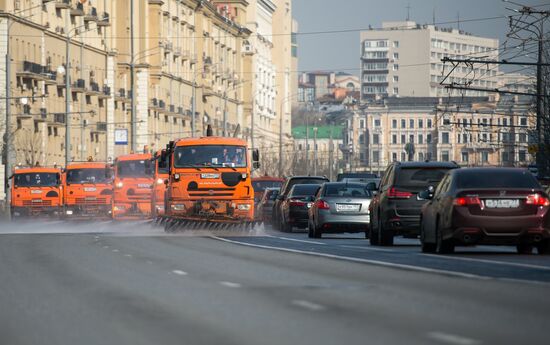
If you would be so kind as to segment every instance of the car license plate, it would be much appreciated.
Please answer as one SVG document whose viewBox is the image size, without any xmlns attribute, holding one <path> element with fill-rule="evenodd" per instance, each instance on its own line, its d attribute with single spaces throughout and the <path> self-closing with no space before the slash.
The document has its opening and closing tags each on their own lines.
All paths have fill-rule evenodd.
<svg viewBox="0 0 550 345">
<path fill-rule="evenodd" d="M 337 212 L 356 212 L 360 210 L 360 204 L 336 204 L 336 208 Z"/>
<path fill-rule="evenodd" d="M 149 189 L 150 187 L 150 185 L 148 184 L 138 184 L 138 188 L 140 188 Z"/>
<path fill-rule="evenodd" d="M 499 208 L 503 209 L 518 208 L 520 203 L 519 204 L 519 199 L 489 199 L 485 200 L 485 207 L 490 208 Z"/>
<path fill-rule="evenodd" d="M 96 190 L 96 188 L 94 187 L 85 187 L 84 190 L 86 192 L 95 192 Z"/>
</svg>

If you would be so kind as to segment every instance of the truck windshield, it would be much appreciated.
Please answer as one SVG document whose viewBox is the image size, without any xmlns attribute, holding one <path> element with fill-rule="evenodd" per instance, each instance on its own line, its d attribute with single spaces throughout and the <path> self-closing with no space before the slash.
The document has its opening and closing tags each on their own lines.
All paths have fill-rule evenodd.
<svg viewBox="0 0 550 345">
<path fill-rule="evenodd" d="M 68 170 L 66 178 L 67 184 L 90 184 L 105 183 L 109 183 L 110 181 L 106 176 L 105 169 L 91 168 L 85 169 L 72 169 Z"/>
<path fill-rule="evenodd" d="M 204 146 L 181 146 L 176 148 L 174 158 L 174 165 L 176 168 L 195 167 L 227 167 L 240 168 L 247 167 L 246 148 L 242 146 L 207 145 L 206 145 Z"/>
<path fill-rule="evenodd" d="M 152 171 L 148 171 L 146 161 L 144 160 L 129 160 L 127 161 L 119 161 L 117 164 L 117 173 L 118 177 L 152 177 Z"/>
<path fill-rule="evenodd" d="M 55 173 L 23 173 L 21 174 L 16 174 L 14 177 L 14 185 L 17 187 L 35 187 L 58 186 L 58 175 Z"/>
</svg>

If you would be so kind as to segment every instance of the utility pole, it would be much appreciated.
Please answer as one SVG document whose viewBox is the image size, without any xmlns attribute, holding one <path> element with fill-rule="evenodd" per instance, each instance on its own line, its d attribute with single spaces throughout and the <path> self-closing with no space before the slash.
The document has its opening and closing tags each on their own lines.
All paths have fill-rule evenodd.
<svg viewBox="0 0 550 345">
<path fill-rule="evenodd" d="M 333 181 L 333 149 L 334 151 L 333 144 L 333 123 L 331 123 L 330 128 L 329 150 L 328 164 L 329 166 L 329 180 Z"/>
<path fill-rule="evenodd" d="M 306 150 L 305 155 L 305 171 L 306 171 L 305 175 L 309 175 L 309 105 L 308 105 L 305 116 L 306 130 L 306 134 L 305 138 L 306 142 L 305 149 Z"/>
<path fill-rule="evenodd" d="M 7 23 L 7 32 L 6 67 L 6 104 L 4 144 L 4 148 L 5 155 L 4 159 L 5 169 L 5 179 L 6 183 L 4 184 L 6 199 L 6 207 L 9 207 L 11 199 L 11 188 L 7 188 L 8 184 L 7 182 L 11 173 L 11 156 L 10 158 L 11 140 L 11 90 L 10 86 L 11 82 L 11 65 L 10 46 L 9 33 L 11 25 L 8 17 L 6 17 Z"/>
<path fill-rule="evenodd" d="M 71 118 L 71 108 L 70 110 L 71 102 L 71 77 L 70 50 L 71 40 L 69 26 L 70 9 L 68 9 L 66 15 L 66 30 L 67 34 L 66 41 L 65 82 L 65 147 L 65 166 L 66 168 L 71 161 Z"/>
<path fill-rule="evenodd" d="M 547 132 L 547 126 L 542 125 L 543 118 L 545 114 L 543 114 L 543 99 L 542 95 L 543 93 L 542 66 L 544 42 L 544 20 L 540 20 L 540 36 L 538 40 L 537 74 L 537 87 L 536 110 L 537 117 L 536 118 L 536 128 L 538 139 L 538 148 L 536 156 L 536 160 L 539 176 L 547 176 L 549 172 L 548 169 L 548 155 L 546 145 L 543 145 L 543 140 L 546 144 L 550 139 Z"/>
<path fill-rule="evenodd" d="M 130 54 L 131 58 L 130 67 L 130 79 L 131 101 L 131 120 L 130 118 L 131 126 L 131 151 L 137 152 L 137 134 L 136 111 L 135 98 L 136 94 L 135 89 L 135 66 L 134 55 L 135 51 L 134 42 L 134 0 L 130 0 Z"/>
<path fill-rule="evenodd" d="M 314 136 L 314 162 L 313 160 L 314 168 L 314 173 L 313 171 L 314 176 L 317 176 L 317 169 L 318 153 L 317 140 L 317 136 L 318 128 L 316 127 L 313 128 Z"/>
</svg>

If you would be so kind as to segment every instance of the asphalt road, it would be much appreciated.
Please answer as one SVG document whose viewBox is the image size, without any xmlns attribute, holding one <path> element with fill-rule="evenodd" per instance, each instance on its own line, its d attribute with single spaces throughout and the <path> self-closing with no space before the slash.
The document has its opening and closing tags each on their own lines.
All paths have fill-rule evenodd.
<svg viewBox="0 0 550 345">
<path fill-rule="evenodd" d="M 0 224 L 0 344 L 240 344 L 526 344 L 548 344 L 550 320 L 550 257 L 514 254 L 512 248 L 482 247 L 443 257 L 421 255 L 417 240 L 398 241 L 398 246 L 391 248 L 372 248 L 359 235 L 337 236 L 310 241 L 304 233 L 285 234 L 263 229 L 235 234 L 219 233 L 199 233 L 167 235 L 145 223 L 72 223 L 51 222 L 25 225 Z"/>
</svg>

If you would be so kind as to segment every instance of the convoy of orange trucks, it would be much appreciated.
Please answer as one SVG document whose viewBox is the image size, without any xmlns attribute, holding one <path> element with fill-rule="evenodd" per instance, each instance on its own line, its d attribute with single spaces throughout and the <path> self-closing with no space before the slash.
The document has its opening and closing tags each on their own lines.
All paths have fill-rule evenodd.
<svg viewBox="0 0 550 345">
<path fill-rule="evenodd" d="M 86 162 L 73 162 L 64 169 L 43 167 L 15 168 L 11 177 L 11 218 L 48 216 L 64 219 L 106 219 L 121 220 L 154 219 L 163 224 L 166 231 L 171 231 L 184 224 L 212 225 L 216 228 L 228 225 L 254 224 L 254 190 L 251 177 L 253 170 L 259 168 L 259 154 L 257 149 L 249 149 L 246 141 L 236 138 L 212 136 L 209 128 L 206 137 L 180 139 L 169 143 L 166 148 L 155 153 L 134 153 L 117 157 L 113 163 L 93 162 L 91 158 Z"/>
</svg>

